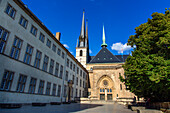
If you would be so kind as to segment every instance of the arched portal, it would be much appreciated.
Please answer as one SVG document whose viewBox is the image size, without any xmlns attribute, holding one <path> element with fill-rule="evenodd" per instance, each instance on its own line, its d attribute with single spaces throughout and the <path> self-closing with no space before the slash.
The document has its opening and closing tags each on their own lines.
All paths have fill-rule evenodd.
<svg viewBox="0 0 170 113">
<path fill-rule="evenodd" d="M 113 90 L 114 86 L 114 82 L 113 82 L 112 78 L 108 77 L 110 76 L 104 75 L 102 77 L 101 76 L 97 82 L 97 84 L 98 96 L 100 100 L 113 100 L 113 92 L 114 94 Z"/>
</svg>

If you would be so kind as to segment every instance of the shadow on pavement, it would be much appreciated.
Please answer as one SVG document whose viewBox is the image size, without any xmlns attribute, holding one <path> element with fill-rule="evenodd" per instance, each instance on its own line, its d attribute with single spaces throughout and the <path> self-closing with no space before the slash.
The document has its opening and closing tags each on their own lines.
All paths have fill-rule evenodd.
<svg viewBox="0 0 170 113">
<path fill-rule="evenodd" d="M 78 112 L 83 110 L 97 107 L 102 106 L 104 105 L 100 104 L 83 104 L 77 103 L 73 103 L 71 104 L 67 104 L 55 105 L 39 106 L 35 106 L 27 105 L 20 107 L 22 108 L 10 109 L 0 109 L 0 113 L 67 113 Z"/>
<path fill-rule="evenodd" d="M 76 112 L 81 111 L 87 109 L 93 108 L 101 106 L 104 106 L 100 104 L 72 104 L 71 106 L 67 106 L 67 108 L 65 105 L 64 110 L 60 110 L 64 112 L 61 113 L 65 113 Z M 60 113 L 62 112 L 58 112 L 56 113 Z M 62 106 L 61 108 L 63 108 Z"/>
</svg>

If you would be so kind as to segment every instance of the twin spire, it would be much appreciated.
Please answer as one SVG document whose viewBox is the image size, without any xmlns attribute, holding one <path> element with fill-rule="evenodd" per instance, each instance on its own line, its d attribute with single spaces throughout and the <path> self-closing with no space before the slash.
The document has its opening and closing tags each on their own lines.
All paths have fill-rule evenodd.
<svg viewBox="0 0 170 113">
<path fill-rule="evenodd" d="M 83 11 L 83 15 L 82 22 L 81 30 L 79 38 L 79 41 L 77 43 L 77 47 L 88 47 L 88 24 L 87 26 L 88 23 L 86 19 L 86 31 L 85 28 L 85 16 L 84 18 L 85 11 Z M 86 32 L 86 33 L 85 34 L 85 32 Z"/>
<path fill-rule="evenodd" d="M 83 14 L 82 23 L 81 30 L 79 38 L 79 40 L 77 40 L 77 47 L 85 47 L 89 48 L 88 41 L 88 22 L 86 19 L 86 31 L 85 28 L 85 20 L 84 16 L 85 12 L 83 9 Z M 105 37 L 104 24 L 103 27 L 103 38 L 102 36 L 103 44 L 102 43 L 101 47 L 107 47 L 107 44 L 105 42 Z"/>
</svg>

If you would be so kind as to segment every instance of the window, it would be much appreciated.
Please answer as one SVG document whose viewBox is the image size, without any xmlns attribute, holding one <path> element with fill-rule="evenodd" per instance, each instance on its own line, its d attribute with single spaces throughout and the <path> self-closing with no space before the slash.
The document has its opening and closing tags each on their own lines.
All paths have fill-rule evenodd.
<svg viewBox="0 0 170 113">
<path fill-rule="evenodd" d="M 39 87 L 38 94 L 43 94 L 44 88 L 44 81 L 42 80 L 40 80 Z"/>
<path fill-rule="evenodd" d="M 69 59 L 67 57 L 67 67 L 69 67 Z"/>
<path fill-rule="evenodd" d="M 16 10 L 9 4 L 8 4 L 6 9 L 5 12 L 7 14 L 12 18 L 14 19 L 16 12 Z"/>
<path fill-rule="evenodd" d="M 78 85 L 78 77 L 76 77 L 76 85 Z"/>
<path fill-rule="evenodd" d="M 66 71 L 65 81 L 68 81 L 68 71 Z"/>
<path fill-rule="evenodd" d="M 64 59 L 65 54 L 62 52 L 62 58 Z"/>
<path fill-rule="evenodd" d="M 85 79 L 87 79 L 87 74 L 85 74 Z"/>
<path fill-rule="evenodd" d="M 60 76 L 58 77 L 62 78 L 63 74 L 63 66 L 61 64 L 60 69 Z"/>
<path fill-rule="evenodd" d="M 44 43 L 45 37 L 45 35 L 41 33 L 40 32 L 39 40 Z"/>
<path fill-rule="evenodd" d="M 82 97 L 85 97 L 85 93 L 84 90 L 82 95 L 84 96 Z"/>
<path fill-rule="evenodd" d="M 112 92 L 112 89 L 110 89 L 110 92 Z"/>
<path fill-rule="evenodd" d="M 27 77 L 28 76 L 22 75 L 21 74 L 18 80 L 18 83 L 16 91 L 19 92 L 24 92 L 25 85 Z"/>
<path fill-rule="evenodd" d="M 85 73 L 83 71 L 83 77 L 85 80 L 86 76 L 85 78 Z"/>
<path fill-rule="evenodd" d="M 32 77 L 31 78 L 29 89 L 28 93 L 34 94 L 33 93 L 35 92 L 36 84 L 37 79 Z"/>
<path fill-rule="evenodd" d="M 6 45 L 6 43 L 8 36 L 9 32 L 1 27 L 0 28 L 0 53 L 3 53 Z"/>
<path fill-rule="evenodd" d="M 56 76 L 58 77 L 59 67 L 59 63 L 56 62 L 55 75 Z"/>
<path fill-rule="evenodd" d="M 25 55 L 24 59 L 24 63 L 29 64 L 30 64 L 31 59 L 33 50 L 33 47 L 31 45 L 27 44 L 26 52 Z"/>
<path fill-rule="evenodd" d="M 107 89 L 107 93 L 108 92 L 111 90 Z"/>
<path fill-rule="evenodd" d="M 48 65 L 49 57 L 45 55 L 44 59 L 43 68 L 44 71 L 48 71 L 47 70 Z"/>
<path fill-rule="evenodd" d="M 122 90 L 122 84 L 120 84 L 120 90 Z"/>
<path fill-rule="evenodd" d="M 39 68 L 40 66 L 41 57 L 42 53 L 41 52 L 37 50 L 36 56 L 34 64 L 34 67 Z"/>
<path fill-rule="evenodd" d="M 58 85 L 58 89 L 57 96 L 60 97 L 61 89 L 61 85 Z"/>
<path fill-rule="evenodd" d="M 64 85 L 64 95 L 62 96 L 66 97 L 67 93 L 67 87 L 68 86 Z"/>
<path fill-rule="evenodd" d="M 62 51 L 58 48 L 57 54 L 60 56 L 61 52 Z"/>
<path fill-rule="evenodd" d="M 75 63 L 73 66 L 73 70 L 75 73 Z"/>
<path fill-rule="evenodd" d="M 78 91 L 76 88 L 76 96 L 77 98 Z"/>
<path fill-rule="evenodd" d="M 52 58 L 50 62 L 50 66 L 49 73 L 52 74 L 53 74 L 54 62 L 54 60 Z"/>
<path fill-rule="evenodd" d="M 55 52 L 56 52 L 56 45 L 53 44 L 52 50 Z"/>
<path fill-rule="evenodd" d="M 79 97 L 81 97 L 81 90 L 79 90 Z"/>
<path fill-rule="evenodd" d="M 70 68 L 72 71 L 72 61 L 70 64 Z"/>
<path fill-rule="evenodd" d="M 82 78 L 82 70 L 80 70 L 80 75 Z"/>
<path fill-rule="evenodd" d="M 79 74 L 79 68 L 77 66 L 77 74 Z"/>
<path fill-rule="evenodd" d="M 80 78 L 80 88 L 82 84 L 82 80 Z"/>
<path fill-rule="evenodd" d="M 100 89 L 100 92 L 102 92 L 102 89 Z"/>
<path fill-rule="evenodd" d="M 51 83 L 49 82 L 47 82 L 46 91 L 46 95 L 50 95 Z"/>
<path fill-rule="evenodd" d="M 37 28 L 36 27 L 32 25 L 30 33 L 31 32 L 35 37 L 37 34 Z"/>
<path fill-rule="evenodd" d="M 93 68 L 91 66 L 90 70 L 93 71 Z"/>
<path fill-rule="evenodd" d="M 19 24 L 25 28 L 27 27 L 27 25 L 28 21 L 22 16 L 21 15 L 19 22 Z"/>
<path fill-rule="evenodd" d="M 83 80 L 83 88 L 85 88 L 85 82 Z"/>
<path fill-rule="evenodd" d="M 19 59 L 20 52 L 22 44 L 22 40 L 17 37 L 15 37 L 11 51 L 11 52 L 10 56 L 15 59 Z"/>
<path fill-rule="evenodd" d="M 80 50 L 80 56 L 83 56 L 83 52 L 84 51 Z"/>
<path fill-rule="evenodd" d="M 75 76 L 73 74 L 72 79 L 74 85 Z"/>
<path fill-rule="evenodd" d="M 48 38 L 47 41 L 46 45 L 50 48 L 51 48 L 51 42 Z"/>
<path fill-rule="evenodd" d="M 12 82 L 13 80 L 14 72 L 13 72 L 6 70 L 5 69 L 4 75 L 2 79 L 1 88 L 0 89 L 3 90 L 9 91 L 11 87 Z"/>
<path fill-rule="evenodd" d="M 55 96 L 56 94 L 56 84 L 53 84 L 53 86 L 52 95 Z"/>
</svg>

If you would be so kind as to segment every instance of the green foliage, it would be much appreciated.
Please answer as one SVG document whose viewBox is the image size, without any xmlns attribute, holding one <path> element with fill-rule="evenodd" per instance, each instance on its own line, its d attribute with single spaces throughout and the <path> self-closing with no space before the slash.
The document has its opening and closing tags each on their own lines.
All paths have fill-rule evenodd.
<svg viewBox="0 0 170 113">
<path fill-rule="evenodd" d="M 170 96 L 169 98 L 170 90 L 170 13 L 168 9 L 165 13 L 166 14 L 158 13 L 157 12 L 152 14 L 152 19 L 148 19 L 148 22 L 140 25 L 140 26 L 135 28 L 136 32 L 135 31 L 135 35 L 130 36 L 128 40 L 128 45 L 131 45 L 132 47 L 136 46 L 136 49 L 132 52 L 132 56 L 129 56 L 126 61 L 124 66 L 126 79 L 120 76 L 120 80 L 125 83 L 129 90 L 135 94 L 140 97 L 149 98 L 153 101 L 170 101 Z"/>
</svg>

